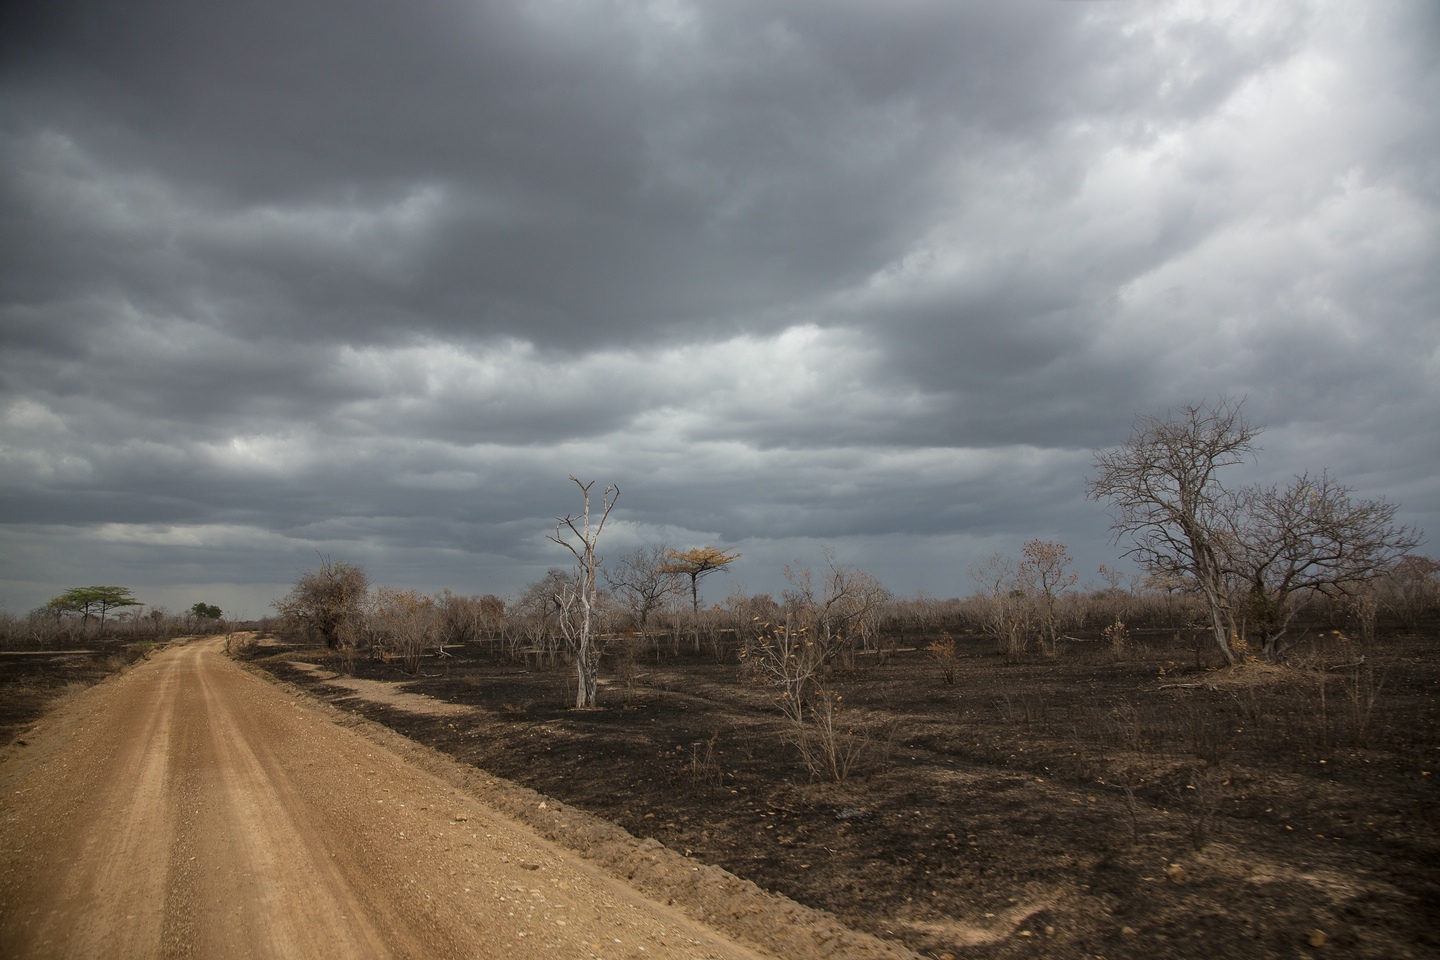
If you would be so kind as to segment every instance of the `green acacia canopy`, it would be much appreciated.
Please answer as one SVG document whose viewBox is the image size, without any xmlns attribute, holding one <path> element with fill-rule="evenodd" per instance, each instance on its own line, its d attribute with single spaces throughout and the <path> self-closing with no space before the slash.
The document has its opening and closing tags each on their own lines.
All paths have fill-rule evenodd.
<svg viewBox="0 0 1440 960">
<path fill-rule="evenodd" d="M 58 611 L 79 613 L 86 622 L 92 615 L 98 618 L 102 638 L 107 613 L 116 608 L 142 605 L 128 587 L 95 585 L 72 588 L 52 599 L 47 606 Z"/>
</svg>

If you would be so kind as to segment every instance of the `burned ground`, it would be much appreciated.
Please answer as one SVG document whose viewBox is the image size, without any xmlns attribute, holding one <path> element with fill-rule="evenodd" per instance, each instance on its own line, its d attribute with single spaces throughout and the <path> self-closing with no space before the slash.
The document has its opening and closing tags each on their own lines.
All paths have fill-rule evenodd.
<svg viewBox="0 0 1440 960">
<path fill-rule="evenodd" d="M 59 698 L 85 689 L 142 658 L 152 644 L 98 643 L 86 648 L 0 651 L 0 744 L 12 743 L 26 726 L 41 716 Z"/>
<path fill-rule="evenodd" d="M 1335 633 L 1296 649 L 1291 666 L 1221 670 L 1187 640 L 1146 637 L 1118 662 L 1099 643 L 1070 643 L 1056 657 L 1007 662 L 980 638 L 962 639 L 956 683 L 947 685 L 929 653 L 915 648 L 826 679 L 862 757 L 845 783 L 813 782 L 801 764 L 788 725 L 766 689 L 747 682 L 731 658 L 665 652 L 622 678 L 607 673 L 598 710 L 574 711 L 571 675 L 500 661 L 487 644 L 462 645 L 411 678 L 387 663 L 359 660 L 352 673 L 468 709 L 461 714 L 403 709 L 329 681 L 341 664 L 322 650 L 269 641 L 248 652 L 256 665 L 453 757 L 619 824 L 627 830 L 931 956 L 1190 957 L 1228 950 L 1255 957 L 1290 957 L 1327 948 L 1360 957 L 1434 956 L 1440 949 L 1440 825 L 1436 768 L 1440 763 L 1440 679 L 1430 634 L 1390 638 L 1364 655 Z"/>
</svg>

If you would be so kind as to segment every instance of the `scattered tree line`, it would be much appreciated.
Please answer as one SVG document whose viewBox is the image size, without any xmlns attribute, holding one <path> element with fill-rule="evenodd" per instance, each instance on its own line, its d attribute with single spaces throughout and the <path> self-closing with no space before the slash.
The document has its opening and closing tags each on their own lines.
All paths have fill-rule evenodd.
<svg viewBox="0 0 1440 960">
<path fill-rule="evenodd" d="M 713 544 L 678 550 L 659 543 L 604 562 L 598 544 L 620 491 L 612 485 L 592 503 L 593 484 L 573 477 L 583 508 L 559 518 L 550 539 L 570 552 L 574 567 L 557 567 L 513 597 L 420 594 L 386 587 L 372 589 L 361 567 L 326 557 L 276 605 L 285 622 L 351 658 L 362 652 L 415 674 L 427 652 L 443 658 L 446 646 L 474 641 L 487 643 L 495 655 L 543 669 L 574 668 L 577 708 L 595 706 L 601 657 L 609 657 L 623 681 L 643 658 L 708 654 L 742 663 L 755 679 L 771 684 L 799 717 L 827 670 L 855 670 L 864 662 L 880 662 L 903 645 L 924 647 L 953 670 L 955 635 L 988 635 L 1004 656 L 1058 655 L 1065 641 L 1103 641 L 1122 657 L 1136 630 L 1163 627 L 1207 634 L 1227 664 L 1255 656 L 1273 659 L 1285 653 L 1292 628 L 1303 615 L 1354 623 L 1371 638 L 1381 615 L 1409 628 L 1436 608 L 1440 563 L 1415 554 L 1420 533 L 1394 522 L 1395 507 L 1384 500 L 1364 500 L 1327 474 L 1302 474 L 1282 486 L 1226 487 L 1222 473 L 1254 455 L 1259 430 L 1244 417 L 1241 401 L 1223 399 L 1138 419 L 1126 442 L 1097 454 L 1087 494 L 1110 503 L 1115 534 L 1142 572 L 1132 578 L 1105 566 L 1085 589 L 1064 543 L 1035 539 L 1023 544 L 1018 559 L 996 554 L 967 569 L 978 589 L 966 599 L 897 598 L 873 575 L 845 564 L 827 549 L 820 567 L 786 566 L 781 597 L 732 590 L 725 601 L 701 607 L 699 581 L 736 563 L 741 554 Z"/>
<path fill-rule="evenodd" d="M 541 670 L 574 669 L 578 705 L 581 686 L 597 681 L 602 660 L 616 681 L 628 688 L 646 663 L 698 656 L 738 664 L 750 678 L 771 684 L 801 712 L 828 675 L 859 672 L 904 650 L 924 650 L 954 666 L 955 639 L 987 638 L 995 652 L 1012 659 L 1061 655 L 1067 643 L 1103 643 L 1122 659 L 1142 636 L 1189 643 L 1211 632 L 1205 598 L 1177 583 L 1100 568 L 1100 583 L 1081 585 L 1063 543 L 1035 540 L 1024 545 L 1018 559 L 995 555 L 969 569 L 979 588 L 965 598 L 893 595 L 873 574 L 843 563 L 827 549 L 818 567 L 788 566 L 780 596 L 732 588 L 722 602 L 695 604 L 687 575 L 669 569 L 672 556 L 687 553 L 656 544 L 598 563 L 589 610 L 589 639 L 582 642 L 586 621 L 579 597 L 586 585 L 577 570 L 557 567 L 513 596 L 463 595 L 447 590 L 431 597 L 391 587 L 371 587 L 361 567 L 325 558 L 319 569 L 303 574 L 278 608 L 287 626 L 331 647 L 347 663 L 362 655 L 413 674 L 457 644 L 475 644 L 491 657 Z M 1304 610 L 1305 631 L 1343 627 L 1369 639 L 1382 619 L 1397 629 L 1411 629 L 1440 612 L 1440 562 L 1408 554 L 1349 593 L 1337 596 L 1316 592 L 1292 610 L 1292 625 Z M 595 688 L 590 687 L 584 706 L 595 706 Z"/>
<path fill-rule="evenodd" d="M 571 671 L 572 703 L 585 709 L 600 705 L 602 666 L 613 696 L 634 697 L 649 663 L 701 657 L 735 665 L 738 677 L 770 691 L 788 739 L 814 779 L 844 780 L 867 750 L 887 735 L 869 719 L 849 710 L 834 681 L 873 670 L 901 651 L 916 651 L 934 661 L 941 676 L 953 683 L 964 658 L 984 651 L 975 641 L 1010 659 L 1063 656 L 1069 646 L 1082 644 L 1124 660 L 1163 645 L 1166 658 L 1193 647 L 1198 658 L 1210 632 L 1204 597 L 1175 584 L 1101 567 L 1099 584 L 1081 585 L 1063 543 L 1034 540 L 1024 545 L 1018 558 L 992 557 L 971 569 L 980 588 L 964 599 L 893 595 L 874 575 L 842 562 L 827 549 L 816 567 L 785 567 L 785 588 L 777 597 L 732 588 L 722 602 L 696 604 L 687 573 L 675 570 L 676 557 L 694 552 L 653 545 L 605 561 L 595 552 L 596 578 L 587 580 L 581 569 L 557 567 L 512 596 L 437 594 L 370 586 L 361 567 L 324 558 L 319 569 L 305 573 L 279 607 L 287 625 L 334 649 L 340 668 L 353 670 L 358 656 L 379 661 L 408 676 L 439 669 L 449 647 L 471 645 L 467 656 L 484 656 L 541 671 Z M 1305 609 L 1305 634 L 1341 627 L 1372 639 L 1380 617 L 1402 630 L 1440 614 L 1440 564 L 1414 555 L 1403 557 L 1357 591 L 1337 599 L 1318 592 Z M 571 540 L 581 565 L 601 526 L 593 517 L 588 541 L 582 512 Z M 588 584 L 593 589 L 587 614 L 580 599 Z"/>
<path fill-rule="evenodd" d="M 1015 559 L 999 553 L 967 568 L 976 589 L 967 599 L 897 598 L 873 575 L 841 562 L 827 549 L 819 567 L 786 566 L 781 596 L 732 590 L 723 602 L 701 606 L 699 582 L 739 561 L 739 552 L 710 544 L 677 549 L 659 543 L 605 561 L 599 543 L 620 491 L 612 485 L 592 504 L 592 484 L 571 476 L 581 496 L 581 511 L 558 518 L 550 539 L 570 553 L 574 566 L 557 568 L 512 597 L 437 594 L 371 585 L 363 567 L 328 557 L 298 578 L 276 608 L 288 629 L 311 636 L 351 660 L 362 653 L 416 674 L 425 656 L 445 657 L 447 645 L 487 643 L 495 655 L 543 669 L 575 668 L 576 707 L 596 705 L 601 658 L 608 658 L 623 681 L 644 658 L 703 654 L 740 663 L 802 713 L 817 677 L 883 660 L 902 646 L 922 647 L 953 667 L 954 636 L 986 635 L 1007 658 L 1057 654 L 1067 640 L 1104 640 L 1121 656 L 1135 631 L 1162 626 L 1194 631 L 1201 625 L 1226 663 L 1283 656 L 1302 617 L 1350 622 L 1371 639 L 1381 616 L 1411 628 L 1435 610 L 1440 564 L 1416 553 L 1419 531 L 1394 523 L 1395 505 L 1355 497 L 1353 490 L 1322 472 L 1273 486 L 1227 487 L 1223 473 L 1256 454 L 1259 429 L 1245 418 L 1240 401 L 1225 399 L 1138 418 L 1126 442 L 1096 454 L 1087 494 L 1110 504 L 1115 535 L 1142 572 L 1133 578 L 1102 565 L 1099 586 L 1081 583 L 1064 543 L 1037 539 L 1025 543 Z M 143 605 L 127 587 L 94 586 L 69 589 L 24 618 L 0 617 L 0 633 L 11 643 L 71 643 L 117 635 L 156 638 L 221 629 L 222 611 L 202 602 L 181 614 Z"/>
<path fill-rule="evenodd" d="M 69 589 L 22 617 L 0 613 L 0 644 L 11 647 L 35 648 L 70 647 L 91 642 L 148 640 L 159 641 L 180 636 L 210 634 L 228 629 L 222 610 L 216 605 L 198 602 L 185 612 L 175 613 L 159 605 L 145 606 L 127 586 L 93 585 Z"/>
</svg>

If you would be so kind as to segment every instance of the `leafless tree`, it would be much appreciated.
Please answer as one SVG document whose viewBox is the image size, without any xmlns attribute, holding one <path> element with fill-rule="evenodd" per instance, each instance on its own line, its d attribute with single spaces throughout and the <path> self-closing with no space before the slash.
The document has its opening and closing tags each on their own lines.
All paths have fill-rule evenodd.
<svg viewBox="0 0 1440 960">
<path fill-rule="evenodd" d="M 995 640 L 1000 651 L 1012 660 L 1019 658 L 1026 650 L 1031 630 L 1033 599 L 1030 585 L 1020 574 L 1019 564 L 998 551 L 967 568 L 968 575 L 981 586 L 981 594 L 976 598 L 977 616 L 984 628 Z"/>
<path fill-rule="evenodd" d="M 1399 559 L 1377 585 L 1380 600 L 1406 629 L 1415 629 L 1422 618 L 1440 605 L 1440 562 L 1428 557 L 1408 553 Z"/>
<path fill-rule="evenodd" d="M 568 515 L 557 520 L 556 532 L 548 538 L 569 550 L 576 557 L 577 567 L 573 594 L 561 602 L 568 609 L 570 602 L 579 607 L 575 617 L 565 617 L 567 636 L 575 659 L 577 674 L 576 707 L 582 709 L 594 707 L 596 703 L 600 652 L 594 627 L 597 589 L 597 572 L 600 560 L 596 552 L 596 546 L 606 521 L 619 495 L 618 486 L 607 486 L 601 498 L 598 522 L 592 523 L 591 489 L 596 481 L 584 483 L 571 474 L 570 480 L 578 486 L 584 498 L 583 511 L 578 515 Z"/>
<path fill-rule="evenodd" d="M 1234 630 L 1234 616 L 1228 593 L 1224 551 L 1233 534 L 1232 501 L 1216 476 L 1222 469 L 1242 463 L 1254 454 L 1259 429 L 1245 418 L 1240 400 L 1223 398 L 1212 403 L 1190 404 L 1164 414 L 1138 417 L 1129 438 L 1122 445 L 1095 455 L 1096 476 L 1086 485 L 1089 498 L 1112 503 L 1112 528 L 1118 541 L 1129 536 L 1133 545 L 1127 553 L 1153 574 L 1181 577 L 1203 596 L 1217 648 L 1229 664 L 1238 660 L 1229 640 Z"/>
<path fill-rule="evenodd" d="M 618 601 L 633 617 L 642 642 L 647 639 L 650 619 L 684 588 L 680 577 L 670 566 L 671 552 L 663 544 L 639 549 L 620 557 L 602 571 L 602 576 Z"/>
<path fill-rule="evenodd" d="M 512 658 L 520 656 L 522 647 L 527 646 L 543 665 L 554 666 L 559 660 L 558 638 L 561 632 L 559 621 L 561 609 L 560 598 L 572 590 L 573 572 L 559 568 L 551 568 L 541 580 L 529 585 L 510 605 L 510 614 L 505 617 L 504 624 L 510 638 L 508 655 Z"/>
<path fill-rule="evenodd" d="M 857 643 L 869 643 L 875 633 L 879 609 L 892 598 L 880 581 L 871 574 L 839 562 L 832 548 L 823 549 L 825 568 L 817 574 L 809 569 L 787 564 L 783 572 L 791 586 L 784 593 L 787 608 L 796 624 L 807 629 L 821 648 L 827 661 L 838 656 L 848 670 L 853 668 Z"/>
<path fill-rule="evenodd" d="M 362 567 L 322 555 L 319 569 L 301 574 L 288 594 L 273 605 L 288 625 L 319 634 L 329 648 L 336 648 L 342 629 L 358 615 L 369 591 L 369 581 Z"/>
<path fill-rule="evenodd" d="M 376 644 L 385 657 L 398 659 L 404 671 L 412 675 L 418 675 L 421 661 L 427 648 L 441 644 L 443 626 L 442 609 L 434 600 L 413 590 L 402 590 L 390 587 L 382 587 L 376 590 L 370 615 Z"/>
<path fill-rule="evenodd" d="M 1421 542 L 1417 530 L 1394 523 L 1395 506 L 1383 500 L 1355 500 L 1352 489 L 1321 473 L 1317 478 L 1303 473 L 1284 486 L 1249 487 L 1236 496 L 1234 535 L 1224 541 L 1225 559 L 1245 590 L 1247 622 L 1259 631 L 1263 655 L 1271 660 L 1292 619 L 1306 597 L 1320 594 L 1339 597 L 1382 575 Z"/>
<path fill-rule="evenodd" d="M 1017 570 L 1018 579 L 1032 596 L 1037 607 L 1036 613 L 1052 656 L 1058 651 L 1060 619 L 1057 601 L 1061 593 L 1078 582 L 1078 575 L 1068 569 L 1071 562 L 1066 546 L 1058 542 L 1033 539 L 1025 544 L 1022 551 L 1022 559 Z"/>
</svg>

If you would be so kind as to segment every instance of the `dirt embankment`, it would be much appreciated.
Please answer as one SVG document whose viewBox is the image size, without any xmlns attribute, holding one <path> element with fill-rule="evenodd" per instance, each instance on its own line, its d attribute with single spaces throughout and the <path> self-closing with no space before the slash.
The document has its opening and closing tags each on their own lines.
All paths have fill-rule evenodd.
<svg viewBox="0 0 1440 960">
<path fill-rule="evenodd" d="M 335 712 L 253 676 L 230 662 L 215 639 L 176 648 L 63 704 L 6 751 L 0 770 L 0 947 L 11 956 L 204 957 L 647 957 L 899 957 L 903 952 L 818 914 L 512 785 L 460 767 L 384 731 L 341 727 Z M 646 896 L 499 811 L 524 805 L 542 826 L 652 893 Z"/>
</svg>

